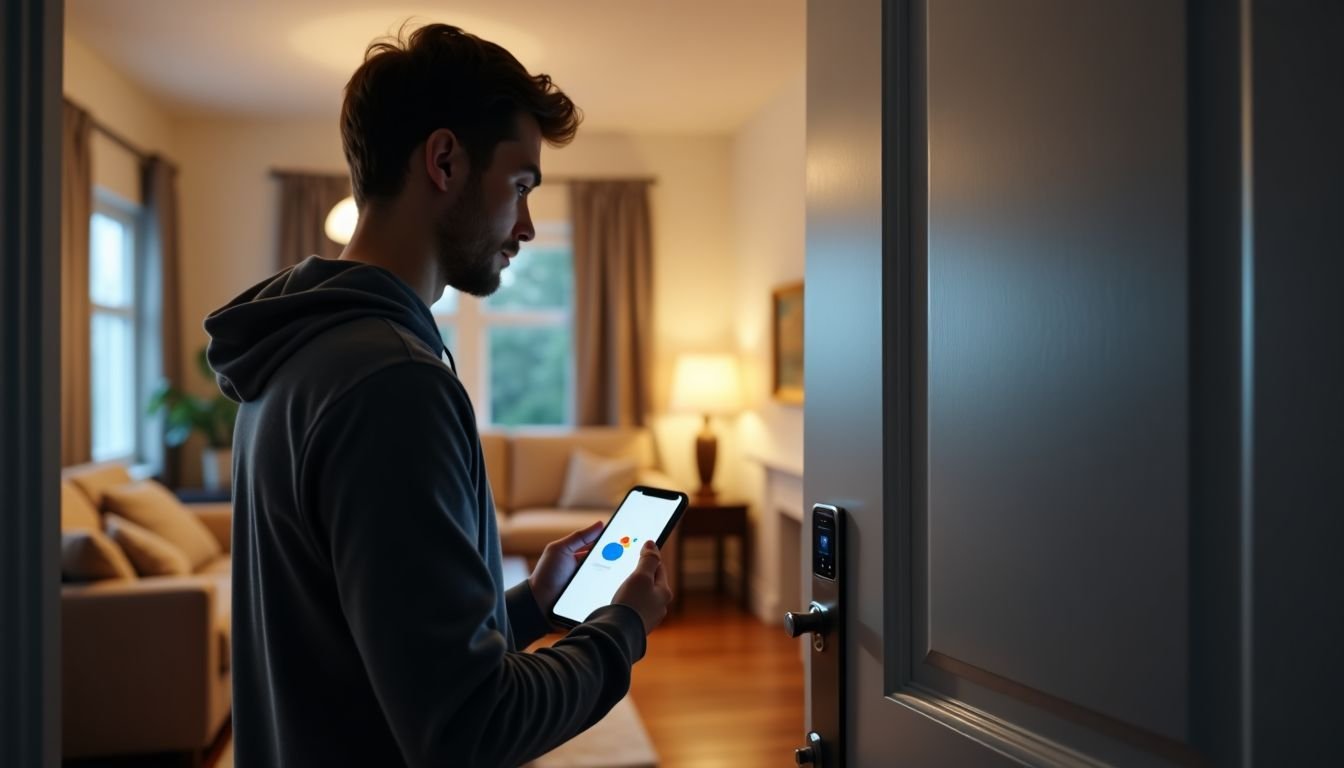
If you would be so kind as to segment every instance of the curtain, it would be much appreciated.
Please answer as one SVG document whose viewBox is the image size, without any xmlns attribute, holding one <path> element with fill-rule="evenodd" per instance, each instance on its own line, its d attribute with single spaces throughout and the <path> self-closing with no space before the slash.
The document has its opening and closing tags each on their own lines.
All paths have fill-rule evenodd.
<svg viewBox="0 0 1344 768">
<path fill-rule="evenodd" d="M 327 215 L 338 202 L 352 193 L 348 177 L 343 175 L 325 175 L 276 172 L 276 176 L 280 181 L 280 221 L 277 257 L 277 270 L 293 265 L 314 254 L 327 258 L 338 258 L 344 246 L 330 240 L 323 231 Z"/>
<path fill-rule="evenodd" d="M 643 426 L 651 405 L 652 345 L 652 244 L 648 181 L 575 181 L 570 183 L 575 289 L 576 418 L 579 425 Z"/>
<path fill-rule="evenodd" d="M 144 232 L 142 253 L 147 281 L 145 301 L 146 316 L 157 322 L 156 334 L 146 334 L 148 344 L 157 344 L 157 349 L 147 351 L 145 358 L 148 365 L 157 365 L 153 378 L 164 378 L 181 386 L 185 385 L 182 361 L 182 341 L 180 307 L 180 267 L 181 263 L 178 198 L 176 168 L 162 157 L 153 155 L 144 160 L 142 166 L 142 194 L 144 209 Z M 161 429 L 147 444 L 152 452 L 162 450 L 163 454 L 147 456 L 151 463 L 162 466 L 162 480 L 173 488 L 181 483 L 181 448 L 168 448 L 163 441 Z"/>
<path fill-rule="evenodd" d="M 60 235 L 61 239 L 61 348 L 60 352 L 61 378 L 61 459 L 63 467 L 91 461 L 91 330 L 90 285 L 90 224 L 92 212 L 92 169 L 91 146 L 92 118 L 87 112 L 67 102 L 64 106 L 62 134 Z"/>
</svg>

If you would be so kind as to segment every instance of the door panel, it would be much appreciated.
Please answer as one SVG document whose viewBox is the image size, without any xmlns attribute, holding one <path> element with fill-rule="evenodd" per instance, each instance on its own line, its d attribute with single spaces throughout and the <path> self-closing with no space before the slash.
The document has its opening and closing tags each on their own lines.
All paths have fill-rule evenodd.
<svg viewBox="0 0 1344 768">
<path fill-rule="evenodd" d="M 914 594 L 929 596 L 916 660 L 979 683 L 991 681 L 1019 699 L 1027 688 L 1056 698 L 1060 713 L 1079 707 L 1179 741 L 1186 731 L 1187 562 L 1186 469 L 1186 273 L 1183 9 L 1178 3 L 940 0 L 928 4 L 927 29 L 927 390 L 915 409 L 926 414 L 925 502 L 913 508 L 926 527 L 927 571 L 916 576 Z"/>
<path fill-rule="evenodd" d="M 1198 761 L 1191 739 L 1190 454 L 1186 18 L 1180 3 L 960 0 L 901 3 L 872 0 L 829 0 L 809 3 L 805 501 L 843 506 L 847 513 L 845 744 L 848 765 L 1183 764 Z"/>
</svg>

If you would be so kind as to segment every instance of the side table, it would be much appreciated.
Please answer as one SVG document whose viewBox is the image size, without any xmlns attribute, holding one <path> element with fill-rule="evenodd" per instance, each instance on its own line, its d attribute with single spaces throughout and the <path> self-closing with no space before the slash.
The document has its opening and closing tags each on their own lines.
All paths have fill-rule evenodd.
<svg viewBox="0 0 1344 768">
<path fill-rule="evenodd" d="M 173 492 L 182 503 L 228 502 L 232 500 L 231 488 L 212 489 L 198 488 L 176 488 Z"/>
<path fill-rule="evenodd" d="M 740 598 L 743 611 L 751 612 L 748 590 L 751 552 L 748 507 L 745 502 L 719 497 L 709 498 L 693 496 L 678 526 L 679 543 L 676 549 L 674 568 L 678 593 L 682 590 L 684 584 L 683 577 L 684 543 L 686 539 L 699 536 L 711 536 L 715 539 L 716 593 L 722 593 L 724 585 L 724 537 L 737 536 L 740 542 L 741 557 L 740 570 Z M 675 601 L 675 608 L 680 608 L 682 601 L 679 596 Z"/>
</svg>

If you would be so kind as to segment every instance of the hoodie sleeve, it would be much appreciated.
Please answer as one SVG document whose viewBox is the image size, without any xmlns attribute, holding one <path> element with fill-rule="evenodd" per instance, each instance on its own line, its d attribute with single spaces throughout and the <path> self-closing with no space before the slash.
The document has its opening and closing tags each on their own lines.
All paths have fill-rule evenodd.
<svg viewBox="0 0 1344 768">
<path fill-rule="evenodd" d="M 631 667 L 645 652 L 645 636 L 638 614 L 624 606 L 605 606 L 551 648 L 528 654 L 507 651 L 507 640 L 494 618 L 497 595 L 487 565 L 478 553 L 478 500 L 472 468 L 475 451 L 470 403 L 446 369 L 420 362 L 407 362 L 371 375 L 327 408 L 310 431 L 300 482 L 301 501 L 318 538 L 329 551 L 338 597 L 375 694 L 409 765 L 514 765 L 541 755 L 595 723 L 628 692 Z"/>
<path fill-rule="evenodd" d="M 525 648 L 545 635 L 550 629 L 549 622 L 537 602 L 530 587 L 530 582 L 526 579 L 506 591 L 506 607 L 516 647 Z"/>
</svg>

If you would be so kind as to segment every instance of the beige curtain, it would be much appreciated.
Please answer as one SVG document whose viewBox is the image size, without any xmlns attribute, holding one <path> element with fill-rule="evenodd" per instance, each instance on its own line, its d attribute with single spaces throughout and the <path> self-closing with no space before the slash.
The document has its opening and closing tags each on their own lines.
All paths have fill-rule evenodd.
<svg viewBox="0 0 1344 768">
<path fill-rule="evenodd" d="M 90 349 L 91 315 L 89 290 L 90 268 L 90 221 L 92 213 L 92 170 L 91 147 L 92 119 L 87 112 L 69 103 L 64 103 L 61 172 L 61 346 L 60 355 L 61 377 L 61 459 L 63 467 L 91 460 L 91 353 Z"/>
<path fill-rule="evenodd" d="M 158 349 L 145 357 L 150 360 L 158 360 L 158 375 L 181 386 L 185 384 L 182 360 L 182 341 L 180 307 L 180 267 L 181 261 L 178 200 L 176 168 L 162 157 L 155 155 L 145 159 L 142 166 L 142 191 L 145 218 L 142 256 L 148 268 L 144 271 L 151 282 L 146 291 L 146 312 L 159 320 Z M 181 482 L 181 448 L 167 448 L 161 439 L 149 441 L 152 450 L 162 450 L 162 479 L 167 485 L 176 486 Z M 161 457 L 150 456 L 151 462 Z"/>
<path fill-rule="evenodd" d="M 324 226 L 327 215 L 340 200 L 352 193 L 348 176 L 275 172 L 280 182 L 280 221 L 277 257 L 277 269 L 281 269 L 298 263 L 313 254 L 326 258 L 338 258 L 344 246 L 334 242 L 325 235 Z"/>
<path fill-rule="evenodd" d="M 652 245 L 648 181 L 573 181 L 570 186 L 575 282 L 576 419 L 579 425 L 642 426 L 651 407 L 652 343 Z"/>
</svg>

